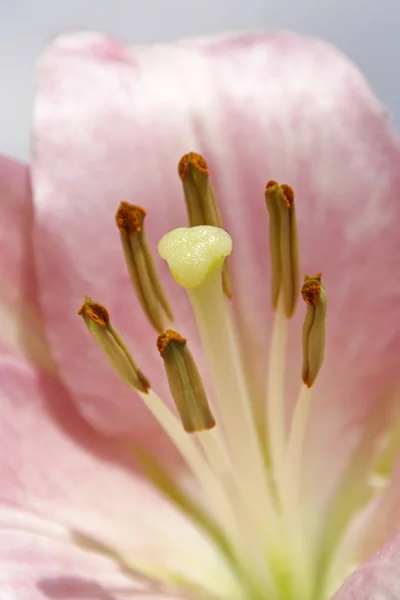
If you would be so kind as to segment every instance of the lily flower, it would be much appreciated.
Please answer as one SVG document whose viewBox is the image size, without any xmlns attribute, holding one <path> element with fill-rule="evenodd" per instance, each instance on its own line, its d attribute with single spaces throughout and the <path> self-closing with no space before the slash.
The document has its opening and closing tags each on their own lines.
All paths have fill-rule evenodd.
<svg viewBox="0 0 400 600">
<path fill-rule="evenodd" d="M 61 36 L 49 45 L 38 64 L 31 168 L 2 159 L 0 165 L 2 219 L 0 372 L 2 417 L 0 562 L 0 596 L 17 600 L 74 599 L 354 600 L 399 598 L 400 577 L 399 498 L 400 391 L 399 176 L 400 147 L 388 117 L 357 70 L 339 52 L 323 42 L 286 33 L 225 36 L 150 47 L 128 47 L 100 34 L 85 32 Z"/>
</svg>

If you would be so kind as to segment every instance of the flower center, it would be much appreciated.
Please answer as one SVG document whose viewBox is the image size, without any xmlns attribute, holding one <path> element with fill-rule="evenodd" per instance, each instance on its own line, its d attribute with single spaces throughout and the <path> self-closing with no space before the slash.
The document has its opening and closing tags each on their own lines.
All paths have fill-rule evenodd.
<svg viewBox="0 0 400 600">
<path fill-rule="evenodd" d="M 251 408 L 251 403 L 242 366 L 233 319 L 224 296 L 222 283 L 223 259 L 231 250 L 230 238 L 223 230 L 207 225 L 175 230 L 164 236 L 158 247 L 160 255 L 166 259 L 176 281 L 187 290 L 208 362 L 215 392 L 214 405 L 217 415 L 217 427 L 211 431 L 205 426 L 198 430 L 197 437 L 217 483 L 218 493 L 213 505 L 218 507 L 217 517 L 230 541 L 244 580 L 249 582 L 252 598 L 261 591 L 279 597 L 295 590 L 298 598 L 310 598 L 312 582 L 304 544 L 305 534 L 302 523 L 301 499 L 301 459 L 311 397 L 311 386 L 321 365 L 323 350 L 321 335 L 323 331 L 325 311 L 321 309 L 322 286 L 320 277 L 307 279 L 303 287 L 303 294 L 308 304 L 305 332 L 304 380 L 297 404 L 290 435 L 286 436 L 283 407 L 283 381 L 287 316 L 293 312 L 293 281 L 297 276 L 289 278 L 289 303 L 285 306 L 283 289 L 278 292 L 276 324 L 274 328 L 268 382 L 269 412 L 269 449 L 272 467 L 267 468 L 267 460 Z M 206 493 L 210 499 L 215 491 Z"/>
<path fill-rule="evenodd" d="M 308 538 L 304 516 L 303 473 L 303 451 L 313 386 L 323 362 L 325 339 L 326 296 L 320 274 L 305 279 L 301 292 L 306 305 L 302 344 L 303 348 L 302 382 L 299 375 L 299 393 L 288 432 L 285 426 L 284 399 L 284 378 L 288 322 L 295 310 L 300 293 L 299 258 L 294 193 L 290 187 L 270 180 L 265 189 L 266 206 L 268 211 L 271 270 L 271 304 L 275 312 L 265 386 L 267 420 L 265 424 L 256 423 L 240 351 L 236 324 L 231 305 L 232 288 L 226 259 L 232 251 L 232 238 L 224 231 L 205 159 L 191 152 L 180 160 L 178 171 L 182 181 L 190 228 L 177 229 L 165 235 L 158 244 L 159 255 L 167 261 L 174 279 L 187 290 L 207 360 L 212 386 L 212 398 L 208 397 L 187 340 L 172 328 L 173 314 L 162 287 L 146 237 L 144 225 L 145 210 L 125 203 L 121 204 L 117 214 L 117 223 L 130 278 L 146 316 L 159 335 L 157 343 L 164 364 L 177 414 L 154 393 L 147 378 L 138 367 L 105 309 L 88 298 L 79 311 L 94 338 L 104 351 L 123 382 L 135 389 L 182 455 L 197 482 L 205 501 L 195 509 L 191 498 L 189 516 L 196 519 L 220 549 L 236 576 L 238 589 L 225 598 L 242 600 L 308 600 L 326 598 L 331 590 L 325 580 Z"/>
</svg>

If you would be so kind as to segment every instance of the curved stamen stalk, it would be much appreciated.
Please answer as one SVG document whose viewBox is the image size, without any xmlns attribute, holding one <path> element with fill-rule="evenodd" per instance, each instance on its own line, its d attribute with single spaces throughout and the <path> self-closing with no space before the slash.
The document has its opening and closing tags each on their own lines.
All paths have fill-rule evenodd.
<svg viewBox="0 0 400 600">
<path fill-rule="evenodd" d="M 285 451 L 287 440 L 285 424 L 285 402 L 284 389 L 286 346 L 288 320 L 284 312 L 282 299 L 280 297 L 274 319 L 271 340 L 269 362 L 267 373 L 267 422 L 268 442 L 274 478 L 277 489 L 278 495 L 282 496 L 281 481 L 284 467 Z"/>
</svg>

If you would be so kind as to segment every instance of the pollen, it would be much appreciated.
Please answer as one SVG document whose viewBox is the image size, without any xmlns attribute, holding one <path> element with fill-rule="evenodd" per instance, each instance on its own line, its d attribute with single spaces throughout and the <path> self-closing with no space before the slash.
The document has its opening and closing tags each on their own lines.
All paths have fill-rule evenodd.
<svg viewBox="0 0 400 600">
<path fill-rule="evenodd" d="M 321 293 L 321 283 L 322 273 L 318 273 L 313 277 L 305 276 L 304 284 L 301 291 L 303 299 L 307 304 L 314 307 Z"/>
<path fill-rule="evenodd" d="M 78 315 L 83 315 L 87 317 L 97 324 L 102 327 L 106 327 L 109 323 L 110 319 L 109 314 L 106 308 L 100 304 L 93 302 L 89 296 L 85 296 L 85 302 L 78 311 Z"/>
<path fill-rule="evenodd" d="M 281 184 L 281 189 L 283 193 L 284 200 L 286 201 L 287 205 L 289 208 L 293 205 L 294 199 L 294 192 L 292 188 L 287 184 Z"/>
<path fill-rule="evenodd" d="M 157 339 L 157 349 L 162 357 L 169 344 L 172 341 L 183 344 L 187 342 L 186 338 L 185 338 L 175 331 L 168 328 L 165 333 L 159 335 Z"/>
<path fill-rule="evenodd" d="M 122 234 L 129 236 L 141 231 L 143 226 L 143 220 L 147 213 L 142 207 L 131 204 L 127 202 L 121 202 L 116 215 L 116 223 Z"/>
<path fill-rule="evenodd" d="M 278 182 L 274 180 L 269 180 L 266 185 L 265 191 L 266 190 L 270 188 L 276 186 L 274 185 L 278 185 Z"/>
<path fill-rule="evenodd" d="M 195 152 L 190 152 L 190 153 L 183 155 L 179 162 L 178 167 L 178 173 L 182 181 L 185 177 L 190 164 L 191 165 L 206 176 L 208 176 L 208 166 L 206 160 L 199 154 Z"/>
</svg>

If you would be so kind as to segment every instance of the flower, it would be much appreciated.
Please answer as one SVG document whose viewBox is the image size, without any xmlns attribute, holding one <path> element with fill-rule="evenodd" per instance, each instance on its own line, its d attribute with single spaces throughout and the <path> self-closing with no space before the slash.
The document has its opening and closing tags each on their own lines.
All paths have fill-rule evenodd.
<svg viewBox="0 0 400 600">
<path fill-rule="evenodd" d="M 95 33 L 62 36 L 52 43 L 39 62 L 32 168 L 32 199 L 27 168 L 1 160 L 3 232 L 1 311 L 4 316 L 1 369 L 3 420 L 1 539 L 2 586 L 14 598 L 142 598 L 301 599 L 395 598 L 399 583 L 397 524 L 398 473 L 396 467 L 399 422 L 398 403 L 399 291 L 396 280 L 399 146 L 386 115 L 355 68 L 325 43 L 292 35 L 242 35 L 133 50 Z M 187 286 L 200 327 L 205 353 L 201 349 L 187 295 L 169 276 L 167 263 L 155 259 L 174 317 L 174 330 L 158 341 L 163 360 L 158 355 L 155 332 L 139 305 L 148 306 L 148 295 L 134 296 L 112 216 L 119 202 L 143 206 L 147 214 L 139 249 L 145 258 L 168 231 L 187 225 L 176 161 L 193 149 L 206 156 L 224 228 L 233 237 L 224 290 L 232 294 L 229 311 L 216 278 L 231 247 L 213 208 L 213 223 L 165 238 L 159 247 L 177 280 Z M 293 187 L 297 209 L 301 272 L 322 272 L 328 300 L 325 362 L 309 340 L 318 301 L 324 298 L 319 275 L 306 282 L 307 313 L 303 376 L 308 388 L 301 383 L 301 331 L 306 305 L 298 306 L 289 325 L 287 351 L 284 332 L 297 295 L 285 304 L 285 285 L 271 269 L 285 262 L 281 242 L 270 255 L 268 228 L 277 224 L 271 189 L 292 205 L 289 189 L 272 182 L 266 187 L 269 216 L 262 196 L 267 178 Z M 176 403 L 193 434 L 177 429 L 164 364 L 175 396 L 174 359 L 189 382 Z M 126 382 L 139 389 L 137 393 L 119 380 L 75 313 L 84 294 L 90 294 L 82 314 Z M 193 264 L 187 282 L 187 256 L 199 250 L 198 239 L 210 252 L 208 259 Z M 230 455 L 220 449 L 219 422 L 231 426 Z M 187 389 L 197 401 L 200 388 L 202 410 L 195 416 L 187 411 Z M 174 437 L 179 453 L 149 412 L 149 408 Z M 135 366 L 113 325 L 114 321 L 133 353 Z M 286 427 L 294 414 L 297 425 L 289 442 Z M 200 455 L 195 438 L 203 444 L 209 463 Z M 131 248 L 121 236 L 128 265 Z M 168 313 L 158 293 L 161 319 Z"/>
</svg>

